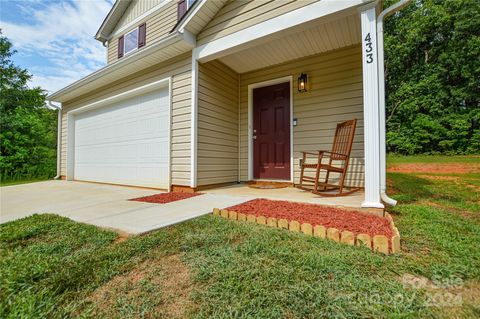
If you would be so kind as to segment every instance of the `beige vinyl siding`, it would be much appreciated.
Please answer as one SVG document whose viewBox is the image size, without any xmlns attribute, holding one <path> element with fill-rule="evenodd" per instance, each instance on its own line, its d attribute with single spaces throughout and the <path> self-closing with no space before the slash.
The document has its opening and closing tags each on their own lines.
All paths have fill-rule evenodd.
<svg viewBox="0 0 480 319">
<path fill-rule="evenodd" d="M 117 24 L 116 29 L 120 28 L 126 25 L 152 8 L 165 0 L 133 0 L 126 10 Z"/>
<path fill-rule="evenodd" d="M 214 61 L 199 65 L 198 108 L 198 137 L 197 182 L 198 186 L 234 182 L 238 182 L 238 75 L 219 61 Z"/>
<path fill-rule="evenodd" d="M 177 4 L 175 1 L 171 1 L 156 13 L 150 16 L 144 21 L 146 24 L 146 46 L 150 45 L 163 38 L 169 34 L 177 22 Z M 132 26 L 132 27 L 111 39 L 108 43 L 107 54 L 107 63 L 115 62 L 118 58 L 118 38 L 122 35 L 134 30 L 134 29 L 144 22 L 139 22 L 138 25 Z M 115 29 L 118 30 L 119 26 Z"/>
<path fill-rule="evenodd" d="M 118 61 L 118 37 L 109 41 L 108 40 L 107 51 L 107 64 L 109 64 L 115 62 L 117 59 Z"/>
<path fill-rule="evenodd" d="M 172 104 L 171 157 L 171 168 L 172 184 L 177 185 L 190 186 L 190 137 L 191 83 L 191 53 L 180 56 L 160 64 L 155 65 L 145 70 L 132 75 L 115 82 L 108 86 L 100 88 L 76 99 L 63 104 L 62 133 L 61 175 L 66 176 L 67 146 L 67 113 L 74 109 L 94 102 L 161 79 L 172 77 Z"/>
<path fill-rule="evenodd" d="M 201 45 L 249 27 L 310 4 L 319 0 L 253 0 L 237 0 L 228 2 L 207 25 L 197 37 L 198 45 Z"/>
<path fill-rule="evenodd" d="M 363 186 L 364 174 L 363 101 L 361 47 L 357 45 L 322 54 L 243 74 L 240 77 L 241 88 L 240 111 L 240 177 L 242 181 L 248 180 L 248 85 L 287 76 L 294 76 L 293 92 L 294 116 L 298 121 L 298 125 L 293 129 L 294 159 L 294 182 L 298 183 L 300 171 L 299 160 L 302 151 L 331 150 L 335 128 L 337 123 L 354 118 L 358 119 L 357 128 L 352 151 L 352 160 L 347 179 L 349 185 Z M 297 93 L 297 78 L 303 72 L 309 74 L 309 90 L 305 93 Z"/>
<path fill-rule="evenodd" d="M 168 34 L 173 28 L 177 22 L 177 2 L 173 1 L 169 3 L 169 4 L 162 8 L 162 10 L 150 18 L 146 22 L 146 45 L 154 42 L 162 38 Z"/>
</svg>

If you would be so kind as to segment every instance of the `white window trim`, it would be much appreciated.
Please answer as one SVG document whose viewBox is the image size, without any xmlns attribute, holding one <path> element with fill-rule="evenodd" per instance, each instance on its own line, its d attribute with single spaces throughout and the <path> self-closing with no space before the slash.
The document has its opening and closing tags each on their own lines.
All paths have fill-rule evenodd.
<svg viewBox="0 0 480 319">
<path fill-rule="evenodd" d="M 126 56 L 138 50 L 139 32 L 139 27 L 136 27 L 136 28 L 128 32 L 123 35 L 124 38 L 123 43 L 123 54 L 124 52 L 123 56 Z M 128 52 L 126 52 L 126 36 L 134 32 L 135 32 L 136 32 L 137 36 L 137 41 L 136 48 L 133 49 Z"/>
<path fill-rule="evenodd" d="M 269 86 L 288 82 L 290 87 L 290 182 L 294 183 L 294 144 L 293 140 L 294 136 L 293 128 L 293 111 L 294 107 L 293 98 L 293 76 L 292 75 L 265 81 L 256 83 L 248 85 L 248 181 L 260 179 L 254 179 L 253 172 L 253 90 L 257 88 Z M 283 182 L 288 180 L 277 180 Z"/>
</svg>

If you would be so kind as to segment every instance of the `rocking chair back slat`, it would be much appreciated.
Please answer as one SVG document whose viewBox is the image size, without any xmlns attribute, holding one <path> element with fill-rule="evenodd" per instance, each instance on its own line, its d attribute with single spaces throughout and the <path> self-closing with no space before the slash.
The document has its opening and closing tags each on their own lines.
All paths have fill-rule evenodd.
<svg viewBox="0 0 480 319">
<path fill-rule="evenodd" d="M 349 156 L 352 148 L 353 142 L 356 126 L 356 118 L 342 123 L 337 124 L 336 130 L 332 147 L 332 155 L 331 160 L 343 160 Z M 341 154 L 345 156 L 336 155 Z"/>
</svg>

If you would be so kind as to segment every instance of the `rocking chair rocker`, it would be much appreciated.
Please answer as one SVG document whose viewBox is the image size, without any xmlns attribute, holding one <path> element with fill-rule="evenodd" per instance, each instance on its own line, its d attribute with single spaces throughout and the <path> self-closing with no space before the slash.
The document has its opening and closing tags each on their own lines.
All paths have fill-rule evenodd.
<svg viewBox="0 0 480 319">
<path fill-rule="evenodd" d="M 353 119 L 342 123 L 337 124 L 333 143 L 331 151 L 321 150 L 317 153 L 307 152 L 302 152 L 303 156 L 301 166 L 301 170 L 300 183 L 297 187 L 304 190 L 310 191 L 315 194 L 322 196 L 327 196 L 332 197 L 349 195 L 360 189 L 359 187 L 346 187 L 344 183 L 349 164 L 351 151 L 356 127 L 357 120 Z M 330 174 L 331 172 L 340 174 L 338 184 L 329 183 Z M 305 169 L 315 169 L 315 177 L 305 176 Z M 321 170 L 326 171 L 325 181 L 319 181 Z M 328 159 L 328 163 L 322 163 L 323 158 Z M 314 155 L 315 161 L 311 157 Z M 311 154 L 310 158 L 306 157 Z M 337 192 L 331 192 L 337 190 Z"/>
</svg>

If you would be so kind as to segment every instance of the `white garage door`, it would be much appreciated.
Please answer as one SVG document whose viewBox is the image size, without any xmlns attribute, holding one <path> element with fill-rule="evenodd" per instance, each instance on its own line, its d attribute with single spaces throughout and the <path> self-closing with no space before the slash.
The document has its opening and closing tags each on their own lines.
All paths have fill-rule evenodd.
<svg viewBox="0 0 480 319">
<path fill-rule="evenodd" d="M 168 88 L 144 94 L 93 110 L 82 113 L 75 116 L 74 167 L 74 176 L 76 180 L 90 181 L 139 186 L 163 188 L 168 188 L 169 122 L 169 105 Z"/>
</svg>

